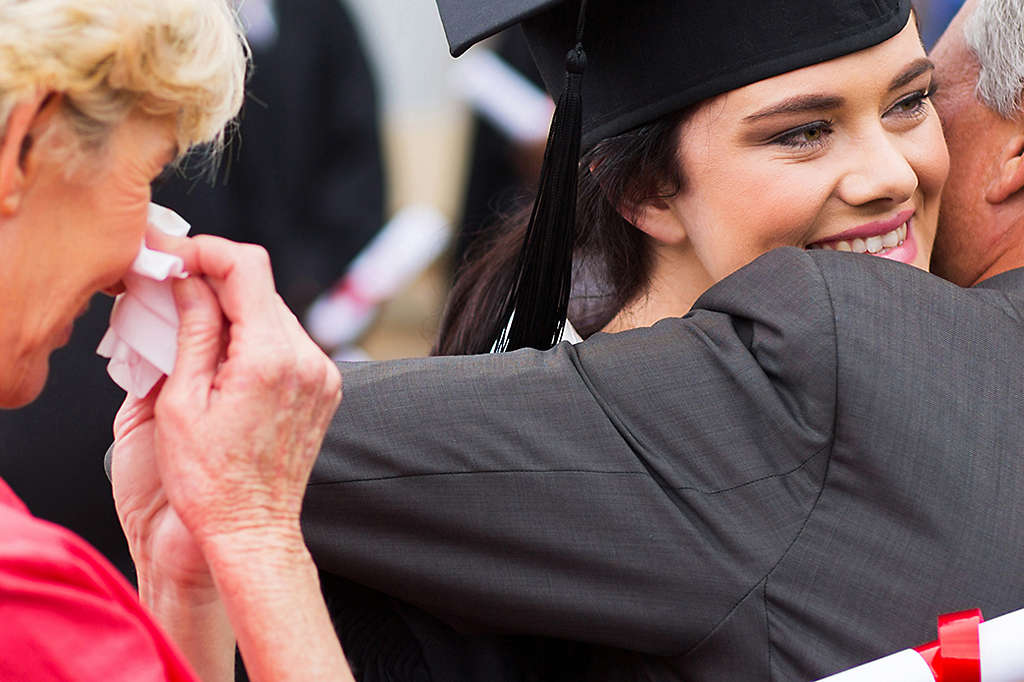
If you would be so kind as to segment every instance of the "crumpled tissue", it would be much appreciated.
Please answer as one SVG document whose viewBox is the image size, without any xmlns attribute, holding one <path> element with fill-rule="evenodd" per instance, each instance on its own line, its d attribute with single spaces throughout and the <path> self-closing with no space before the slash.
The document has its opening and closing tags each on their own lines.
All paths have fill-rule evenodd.
<svg viewBox="0 0 1024 682">
<path fill-rule="evenodd" d="M 173 370 L 176 356 L 179 321 L 171 287 L 172 278 L 187 278 L 183 262 L 179 257 L 150 249 L 143 244 L 123 282 L 126 290 L 116 298 L 111 314 L 110 325 L 97 349 L 99 355 L 109 358 L 108 373 L 115 382 L 133 396 L 144 397 L 162 377 Z M 148 212 L 148 224 L 166 233 L 177 236 L 186 236 L 191 226 L 170 209 L 151 203 Z"/>
</svg>

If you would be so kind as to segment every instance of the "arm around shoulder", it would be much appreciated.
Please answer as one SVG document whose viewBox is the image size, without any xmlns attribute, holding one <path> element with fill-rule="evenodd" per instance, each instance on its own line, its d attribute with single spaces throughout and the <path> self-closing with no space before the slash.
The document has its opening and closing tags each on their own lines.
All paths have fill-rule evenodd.
<svg viewBox="0 0 1024 682">
<path fill-rule="evenodd" d="M 693 314 L 646 329 L 595 337 L 574 347 L 563 343 L 551 351 L 344 365 L 345 399 L 334 418 L 308 489 L 302 522 L 312 554 L 322 568 L 414 602 L 468 626 L 502 632 L 550 635 L 664 653 L 678 653 L 713 627 L 742 592 L 760 579 L 804 520 L 820 487 L 831 441 L 834 409 L 834 326 L 826 287 L 816 268 L 798 251 L 770 255 L 712 289 Z M 711 551 L 712 532 L 732 534 L 736 550 L 725 556 Z"/>
</svg>

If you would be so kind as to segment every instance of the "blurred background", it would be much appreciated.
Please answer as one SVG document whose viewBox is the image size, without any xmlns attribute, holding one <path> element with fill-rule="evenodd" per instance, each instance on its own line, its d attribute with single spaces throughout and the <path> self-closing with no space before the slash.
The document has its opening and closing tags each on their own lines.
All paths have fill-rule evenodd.
<svg viewBox="0 0 1024 682">
<path fill-rule="evenodd" d="M 454 268 L 470 243 L 493 223 L 497 214 L 528 198 L 539 167 L 550 109 L 518 32 L 503 34 L 454 61 L 449 55 L 435 4 L 427 0 L 247 0 L 239 7 L 253 48 L 254 69 L 239 129 L 214 174 L 191 163 L 157 183 L 153 198 L 183 214 L 196 232 L 208 232 L 264 244 L 271 252 L 277 283 L 287 302 L 325 349 L 341 358 L 386 359 L 428 354 Z M 108 378 L 95 348 L 107 324 L 111 302 L 99 296 L 77 325 L 71 344 L 53 355 L 51 378 L 40 400 L 24 410 L 0 412 L 0 472 L 36 515 L 71 527 L 95 545 L 133 580 L 135 576 L 116 519 L 101 461 L 111 440 L 111 421 L 124 395 Z M 960 0 L 915 0 L 925 41 L 930 47 L 960 5 Z"/>
</svg>

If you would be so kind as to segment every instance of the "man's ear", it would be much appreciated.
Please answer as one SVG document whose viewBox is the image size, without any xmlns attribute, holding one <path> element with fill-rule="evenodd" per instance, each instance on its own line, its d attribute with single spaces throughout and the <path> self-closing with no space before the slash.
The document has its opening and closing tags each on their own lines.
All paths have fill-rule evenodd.
<svg viewBox="0 0 1024 682">
<path fill-rule="evenodd" d="M 12 109 L 0 143 L 0 215 L 9 216 L 17 212 L 20 206 L 26 183 L 27 176 L 34 158 L 33 144 L 39 137 L 60 105 L 59 97 L 53 93 L 42 92 L 31 98 L 18 102 Z"/>
<path fill-rule="evenodd" d="M 1000 153 L 995 171 L 995 176 L 986 189 L 985 196 L 986 201 L 991 204 L 1000 204 L 1024 188 L 1024 135 L 1015 135 L 1007 141 Z"/>
</svg>

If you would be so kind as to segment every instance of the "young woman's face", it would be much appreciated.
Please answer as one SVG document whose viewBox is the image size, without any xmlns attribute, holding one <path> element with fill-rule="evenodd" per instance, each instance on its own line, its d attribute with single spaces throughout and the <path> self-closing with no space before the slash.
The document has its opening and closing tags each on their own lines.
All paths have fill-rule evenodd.
<svg viewBox="0 0 1024 682">
<path fill-rule="evenodd" d="M 868 253 L 927 269 L 936 229 L 939 199 L 948 171 L 948 156 L 939 121 L 928 98 L 932 88 L 932 64 L 927 60 L 913 20 L 900 34 L 875 47 L 745 86 L 702 103 L 680 130 L 679 156 L 684 178 L 682 191 L 667 201 L 666 208 L 685 229 L 686 238 L 712 281 L 717 281 L 772 248 L 786 245 Z"/>
</svg>

